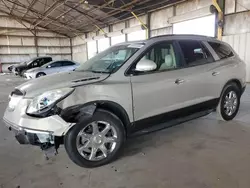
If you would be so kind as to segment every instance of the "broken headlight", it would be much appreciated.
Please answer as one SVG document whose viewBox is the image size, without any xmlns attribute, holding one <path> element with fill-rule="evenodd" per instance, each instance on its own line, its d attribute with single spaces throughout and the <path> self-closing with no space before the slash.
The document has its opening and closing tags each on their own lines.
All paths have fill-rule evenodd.
<svg viewBox="0 0 250 188">
<path fill-rule="evenodd" d="M 27 114 L 35 115 L 39 115 L 48 111 L 55 106 L 55 104 L 62 100 L 71 94 L 74 90 L 73 88 L 60 88 L 62 89 L 57 89 L 49 91 L 46 92 L 34 98 L 29 105 L 26 111 Z"/>
</svg>

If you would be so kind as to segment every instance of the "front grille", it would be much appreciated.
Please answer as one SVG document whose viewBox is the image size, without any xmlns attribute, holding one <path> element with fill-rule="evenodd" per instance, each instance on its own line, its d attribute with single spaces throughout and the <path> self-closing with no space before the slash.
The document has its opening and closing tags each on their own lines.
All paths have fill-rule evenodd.
<svg viewBox="0 0 250 188">
<path fill-rule="evenodd" d="M 24 96 L 26 94 L 18 89 L 15 89 L 15 90 L 11 92 L 11 96 L 15 95 L 20 96 Z"/>
</svg>

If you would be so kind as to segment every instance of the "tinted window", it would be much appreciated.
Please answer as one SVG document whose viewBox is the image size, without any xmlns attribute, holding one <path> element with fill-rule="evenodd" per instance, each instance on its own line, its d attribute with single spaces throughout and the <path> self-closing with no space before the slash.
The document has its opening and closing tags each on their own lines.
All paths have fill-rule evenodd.
<svg viewBox="0 0 250 188">
<path fill-rule="evenodd" d="M 221 59 L 222 59 L 234 56 L 234 55 L 231 49 L 227 46 L 226 45 L 214 42 L 208 42 L 213 49 L 219 57 Z"/>
<path fill-rule="evenodd" d="M 214 61 L 212 56 L 210 53 L 203 44 L 198 41 L 189 40 L 191 41 L 184 40 L 186 41 L 179 41 L 180 46 L 183 53 L 183 55 L 187 65 L 190 66 L 201 65 L 199 64 L 209 63 Z"/>
<path fill-rule="evenodd" d="M 70 61 L 63 61 L 62 64 L 64 66 L 71 66 L 76 64 Z"/>
<path fill-rule="evenodd" d="M 44 59 L 43 64 L 50 62 L 51 60 L 52 62 L 52 58 L 44 58 L 43 61 Z"/>
<path fill-rule="evenodd" d="M 59 67 L 62 66 L 62 63 L 58 61 L 59 62 L 55 62 L 47 66 L 53 68 L 55 67 Z"/>
<path fill-rule="evenodd" d="M 41 58 L 42 59 L 38 59 L 38 66 L 41 66 L 45 64 L 45 59 Z"/>
<path fill-rule="evenodd" d="M 38 59 L 34 60 L 30 65 L 29 63 L 29 68 L 39 67 L 40 65 L 40 59 Z"/>
</svg>

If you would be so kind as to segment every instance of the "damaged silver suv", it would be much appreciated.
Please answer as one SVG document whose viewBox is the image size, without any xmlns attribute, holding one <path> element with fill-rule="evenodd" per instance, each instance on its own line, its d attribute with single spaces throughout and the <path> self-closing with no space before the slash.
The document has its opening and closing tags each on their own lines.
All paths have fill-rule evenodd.
<svg viewBox="0 0 250 188">
<path fill-rule="evenodd" d="M 245 79 L 246 75 L 245 65 L 231 47 L 225 43 L 209 37 L 190 35 L 168 35 L 152 38 L 145 41 L 122 43 L 109 48 L 88 61 L 72 72 L 62 73 L 36 79 L 19 86 L 10 94 L 10 101 L 3 118 L 10 130 L 14 131 L 17 140 L 22 144 L 30 144 L 39 146 L 45 150 L 53 148 L 58 149 L 60 143 L 64 145 L 71 160 L 80 166 L 89 168 L 103 165 L 109 163 L 117 157 L 121 150 L 125 141 L 129 136 L 161 129 L 176 124 L 205 115 L 216 109 L 220 117 L 224 120 L 232 120 L 238 112 L 241 97 L 246 85 Z"/>
</svg>

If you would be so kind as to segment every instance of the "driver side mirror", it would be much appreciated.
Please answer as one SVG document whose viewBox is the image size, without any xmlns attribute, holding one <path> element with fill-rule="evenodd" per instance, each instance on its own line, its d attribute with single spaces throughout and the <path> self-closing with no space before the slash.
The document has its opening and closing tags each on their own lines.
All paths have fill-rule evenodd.
<svg viewBox="0 0 250 188">
<path fill-rule="evenodd" d="M 49 65 L 45 68 L 51 68 L 51 65 Z"/>
<path fill-rule="evenodd" d="M 135 71 L 142 72 L 152 71 L 156 70 L 157 66 L 155 62 L 147 59 L 141 59 L 137 64 L 135 70 Z"/>
</svg>

